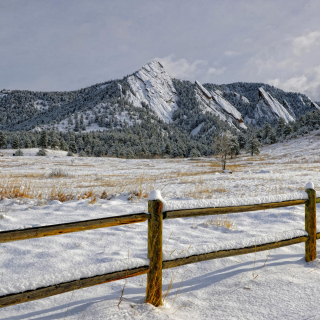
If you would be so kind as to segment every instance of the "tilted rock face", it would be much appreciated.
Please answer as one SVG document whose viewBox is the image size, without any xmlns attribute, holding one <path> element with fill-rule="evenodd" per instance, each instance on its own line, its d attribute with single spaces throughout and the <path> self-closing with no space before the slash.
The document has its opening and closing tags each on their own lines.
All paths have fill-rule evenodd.
<svg viewBox="0 0 320 320">
<path fill-rule="evenodd" d="M 177 99 L 177 93 L 170 77 L 166 72 L 161 64 L 157 61 L 152 61 L 144 66 L 137 72 L 133 75 L 129 76 L 127 80 L 131 89 L 128 98 L 136 107 L 141 107 L 141 102 L 147 103 L 152 110 L 157 114 L 159 118 L 168 123 L 172 121 L 172 113 L 177 107 L 176 103 Z"/>
<path fill-rule="evenodd" d="M 285 121 L 287 123 L 291 121 L 295 121 L 295 120 L 278 100 L 274 98 L 267 92 L 261 87 L 260 89 L 259 87 L 259 101 L 257 105 L 256 106 L 255 115 L 255 119 L 257 120 L 262 118 L 263 119 L 267 120 L 269 122 L 274 122 L 278 120 L 279 118 L 283 118 Z"/>
<path fill-rule="evenodd" d="M 310 99 L 311 103 L 311 106 L 317 110 L 320 111 L 320 107 L 317 105 L 319 104 L 317 104 Z"/>
<path fill-rule="evenodd" d="M 215 115 L 220 117 L 221 120 L 228 121 L 231 125 L 233 120 L 237 121 L 242 128 L 247 129 L 243 121 L 241 113 L 226 100 L 220 95 L 217 92 L 211 91 L 210 92 L 205 88 L 197 81 L 195 81 L 195 90 L 197 99 L 200 105 L 200 107 L 203 111 L 207 111 Z"/>
</svg>

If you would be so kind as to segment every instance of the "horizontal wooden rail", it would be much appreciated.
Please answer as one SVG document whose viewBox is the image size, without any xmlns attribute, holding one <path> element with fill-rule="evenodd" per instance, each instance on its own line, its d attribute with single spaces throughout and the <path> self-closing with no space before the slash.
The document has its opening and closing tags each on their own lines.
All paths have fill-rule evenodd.
<svg viewBox="0 0 320 320">
<path fill-rule="evenodd" d="M 316 198 L 316 203 L 320 203 L 320 198 Z"/>
<path fill-rule="evenodd" d="M 163 213 L 165 219 L 183 218 L 188 217 L 193 217 L 211 215 L 227 214 L 232 213 L 248 212 L 253 211 L 264 210 L 274 208 L 285 207 L 305 204 L 307 200 L 292 200 L 288 201 L 279 202 L 271 203 L 267 203 L 251 205 L 239 206 L 221 207 L 209 208 L 187 209 L 181 210 L 167 211 Z"/>
<path fill-rule="evenodd" d="M 139 213 L 135 214 L 132 214 L 120 216 L 104 218 L 88 220 L 81 221 L 68 223 L 37 227 L 14 230 L 4 231 L 0 232 L 0 243 L 43 237 L 50 236 L 58 235 L 68 233 L 88 230 L 122 225 L 143 222 L 149 219 L 149 214 L 145 213 Z"/>
<path fill-rule="evenodd" d="M 146 274 L 149 270 L 149 266 L 142 266 L 142 267 L 116 272 L 81 279 L 49 286 L 40 288 L 33 290 L 29 290 L 24 292 L 0 296 L 0 308 L 9 306 L 21 303 L 29 302 L 35 300 L 40 299 L 67 292 L 109 282 L 113 281 Z"/>
<path fill-rule="evenodd" d="M 308 241 L 309 236 L 302 236 L 290 239 L 264 244 L 242 248 L 237 249 L 223 250 L 213 252 L 197 255 L 195 255 L 183 258 L 179 258 L 174 260 L 169 260 L 163 261 L 163 269 L 166 269 L 194 263 L 209 260 L 245 254 L 274 249 L 295 244 Z"/>
</svg>

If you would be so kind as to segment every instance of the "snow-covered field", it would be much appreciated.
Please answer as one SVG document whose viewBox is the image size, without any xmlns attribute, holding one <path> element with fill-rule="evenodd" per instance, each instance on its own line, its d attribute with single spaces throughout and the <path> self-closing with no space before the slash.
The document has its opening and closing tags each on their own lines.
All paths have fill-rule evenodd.
<svg viewBox="0 0 320 320">
<path fill-rule="evenodd" d="M 226 203 L 250 197 L 275 196 L 294 193 L 302 194 L 307 181 L 313 182 L 316 190 L 320 191 L 320 137 L 316 132 L 306 137 L 265 147 L 259 156 L 251 157 L 244 154 L 231 162 L 227 168 L 232 170 L 233 174 L 223 174 L 215 158 L 143 160 L 67 157 L 65 152 L 48 150 L 48 157 L 35 157 L 36 149 L 23 150 L 25 157 L 12 157 L 13 150 L 1 150 L 0 165 L 0 231 L 112 216 L 147 211 L 147 194 L 154 189 L 160 190 L 165 201 L 186 203 L 194 199 L 217 200 Z M 303 243 L 274 250 L 203 262 L 164 271 L 163 282 L 164 305 L 158 309 L 144 303 L 146 282 L 146 275 L 96 286 L 32 302 L 0 309 L 0 319 L 218 319 L 320 319 L 320 268 L 318 259 L 311 263 L 305 263 Z M 147 264 L 147 222 L 37 239 L 18 241 L 0 245 L 0 295 L 21 291 L 115 270 Z M 163 246 L 165 259 L 188 255 L 195 252 L 230 247 L 237 247 L 249 243 L 261 243 L 261 239 L 278 240 L 288 235 L 304 235 L 304 205 L 263 211 L 206 217 L 164 220 Z"/>
</svg>

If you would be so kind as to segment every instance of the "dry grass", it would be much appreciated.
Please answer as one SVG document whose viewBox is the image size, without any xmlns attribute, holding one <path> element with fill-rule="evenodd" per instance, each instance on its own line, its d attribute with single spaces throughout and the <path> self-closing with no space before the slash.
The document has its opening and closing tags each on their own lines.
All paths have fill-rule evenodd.
<svg viewBox="0 0 320 320">
<path fill-rule="evenodd" d="M 48 177 L 52 178 L 56 178 L 69 177 L 70 175 L 66 172 L 60 168 L 56 169 L 54 169 L 49 173 Z"/>
<path fill-rule="evenodd" d="M 213 219 L 212 218 L 203 223 L 203 226 L 208 227 L 212 226 L 219 227 L 223 227 L 232 230 L 236 230 L 236 226 L 235 222 L 234 222 L 227 217 L 215 217 L 217 218 Z"/>
</svg>

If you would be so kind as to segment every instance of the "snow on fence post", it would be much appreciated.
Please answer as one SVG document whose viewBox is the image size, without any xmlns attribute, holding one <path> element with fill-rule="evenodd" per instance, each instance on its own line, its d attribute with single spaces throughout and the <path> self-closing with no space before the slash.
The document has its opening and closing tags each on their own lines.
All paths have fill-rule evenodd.
<svg viewBox="0 0 320 320">
<path fill-rule="evenodd" d="M 316 258 L 317 254 L 316 247 L 316 193 L 313 183 L 310 182 L 306 184 L 305 190 L 308 195 L 308 199 L 305 205 L 305 229 L 309 235 L 309 239 L 305 243 L 305 259 L 307 262 L 312 261 Z"/>
<path fill-rule="evenodd" d="M 150 269 L 147 275 L 146 302 L 151 304 L 157 307 L 162 304 L 162 232 L 163 210 L 163 200 L 160 191 L 154 190 L 149 194 L 148 199 L 148 211 L 150 215 L 150 219 L 148 221 L 148 251 L 149 265 Z"/>
</svg>

